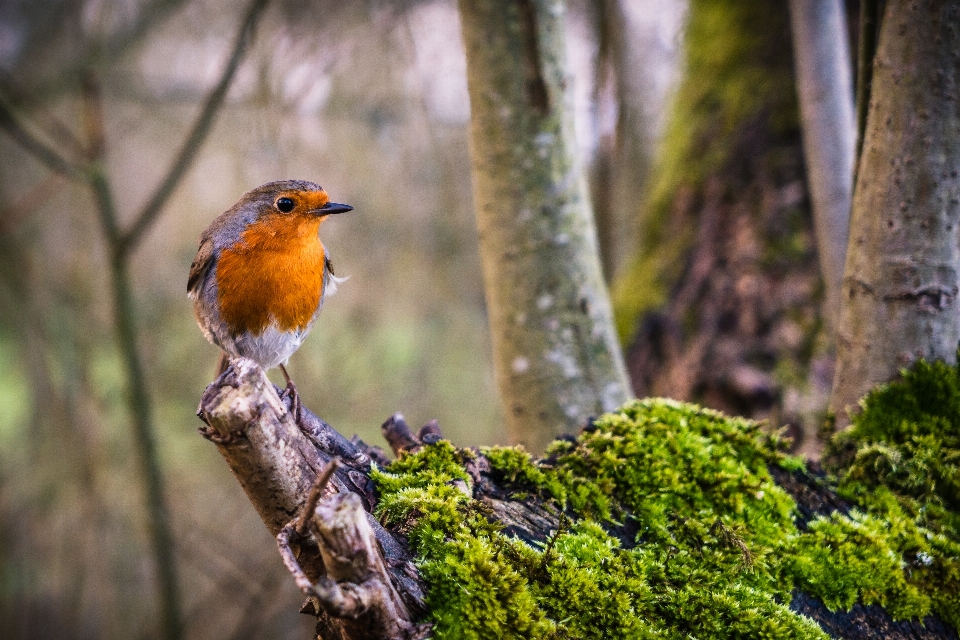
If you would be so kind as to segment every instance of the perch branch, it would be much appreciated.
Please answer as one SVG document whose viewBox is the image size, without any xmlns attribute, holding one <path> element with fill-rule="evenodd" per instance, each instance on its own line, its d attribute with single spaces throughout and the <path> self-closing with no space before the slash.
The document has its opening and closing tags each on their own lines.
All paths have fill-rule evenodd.
<svg viewBox="0 0 960 640">
<path fill-rule="evenodd" d="M 198 413 L 206 425 L 199 430 L 218 448 L 270 532 L 277 537 L 283 559 L 300 588 L 314 598 L 319 607 L 311 607 L 323 626 L 339 630 L 346 639 L 378 637 L 358 634 L 374 619 L 402 605 L 405 614 L 396 613 L 396 623 L 381 620 L 378 624 L 416 631 L 409 623 L 424 611 L 424 594 L 419 575 L 406 548 L 371 515 L 375 500 L 370 474 L 372 448 L 359 441 L 351 442 L 304 407 L 299 424 L 292 417 L 289 398 L 281 401 L 279 391 L 255 362 L 243 358 L 232 361 L 227 370 L 205 390 Z M 359 570 L 386 573 L 392 593 L 382 584 L 371 591 L 358 591 L 347 584 L 364 586 L 365 580 L 355 581 Z M 367 555 L 359 568 L 345 570 L 340 564 L 355 552 Z M 301 536 L 297 532 L 301 514 L 309 514 L 308 530 L 314 535 Z M 309 509 L 310 496 L 320 497 L 332 487 L 337 492 Z M 390 601 L 373 606 L 367 596 L 377 590 Z M 328 475 L 326 486 L 321 486 L 322 475 Z M 357 530 L 369 531 L 369 540 Z M 334 467 L 330 466 L 335 457 L 341 461 Z M 324 578 L 332 579 L 337 585 L 330 585 Z"/>
<path fill-rule="evenodd" d="M 302 517 L 290 522 L 277 536 L 279 550 L 285 564 L 303 593 L 314 600 L 328 615 L 339 620 L 347 637 L 352 640 L 407 639 L 423 637 L 428 628 L 413 624 L 411 613 L 394 587 L 378 547 L 375 535 L 363 510 L 360 497 L 352 493 L 338 493 L 319 502 L 306 518 Z M 297 528 L 305 520 L 318 547 L 327 573 L 314 582 L 310 580 L 298 562 L 290 543 L 302 537 Z M 319 495 L 320 489 L 310 495 Z M 316 487 L 326 483 L 318 481 Z"/>
</svg>

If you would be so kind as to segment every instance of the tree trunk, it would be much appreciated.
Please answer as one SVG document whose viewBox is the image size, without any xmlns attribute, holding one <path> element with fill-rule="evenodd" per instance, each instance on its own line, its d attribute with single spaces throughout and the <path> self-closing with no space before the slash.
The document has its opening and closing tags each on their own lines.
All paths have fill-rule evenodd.
<svg viewBox="0 0 960 640">
<path fill-rule="evenodd" d="M 659 11 L 650 1 L 633 7 L 625 0 L 604 0 L 588 4 L 586 14 L 592 25 L 598 49 L 593 90 L 594 121 L 597 137 L 590 172 L 591 200 L 598 232 L 601 260 L 606 281 L 610 283 L 636 248 L 636 213 L 641 205 L 650 165 L 651 141 L 657 138 L 657 116 L 663 101 L 655 76 L 666 63 L 662 36 L 654 29 L 655 19 L 642 23 L 637 15 Z"/>
<path fill-rule="evenodd" d="M 692 401 L 731 413 L 790 425 L 802 451 L 813 456 L 817 451 L 815 435 L 826 406 L 832 377 L 831 359 L 822 339 L 822 282 L 804 172 L 787 7 L 782 3 L 729 0 L 691 0 L 685 33 L 683 75 L 652 173 L 647 203 L 641 212 L 642 236 L 639 253 L 614 286 L 619 334 L 631 343 L 626 358 L 637 397 L 656 395 Z"/>
<path fill-rule="evenodd" d="M 468 85 L 471 102 L 471 149 L 475 200 L 498 383 L 511 438 L 537 452 L 560 434 L 573 432 L 592 417 L 622 404 L 630 394 L 597 251 L 597 241 L 582 171 L 576 160 L 571 111 L 567 102 L 567 75 L 563 36 L 563 3 L 552 0 L 463 0 L 460 9 L 468 66 Z"/>
<path fill-rule="evenodd" d="M 960 93 L 960 3 L 955 0 L 888 0 L 880 29 L 862 155 L 859 159 L 837 341 L 837 366 L 831 405 L 840 427 L 847 426 L 859 399 L 875 384 L 893 379 L 901 369 L 921 358 L 955 362 L 960 330 L 960 315 L 957 308 L 960 220 Z"/>
<path fill-rule="evenodd" d="M 849 39 L 842 0 L 791 0 L 790 6 L 805 160 L 811 197 L 820 266 L 826 291 L 824 314 L 832 327 L 836 326 L 849 226 L 856 131 L 855 127 Z"/>
</svg>

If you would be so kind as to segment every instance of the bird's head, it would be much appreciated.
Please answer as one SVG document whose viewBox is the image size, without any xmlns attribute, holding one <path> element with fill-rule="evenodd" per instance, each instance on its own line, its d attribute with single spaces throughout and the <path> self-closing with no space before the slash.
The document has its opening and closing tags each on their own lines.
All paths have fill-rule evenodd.
<svg viewBox="0 0 960 640">
<path fill-rule="evenodd" d="M 348 212 L 354 208 L 349 205 L 331 202 L 325 190 L 315 183 L 298 180 L 288 180 L 268 183 L 246 193 L 240 200 L 240 205 L 253 205 L 259 220 L 272 219 L 315 217 L 323 219 L 330 215 Z"/>
</svg>

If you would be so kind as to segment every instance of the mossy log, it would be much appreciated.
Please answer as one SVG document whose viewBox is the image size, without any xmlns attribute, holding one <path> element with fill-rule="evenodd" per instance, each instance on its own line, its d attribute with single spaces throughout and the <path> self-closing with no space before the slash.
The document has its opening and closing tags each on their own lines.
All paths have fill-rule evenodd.
<svg viewBox="0 0 960 640">
<path fill-rule="evenodd" d="M 520 448 L 455 449 L 432 421 L 414 434 L 398 414 L 386 421 L 382 432 L 398 459 L 390 464 L 380 449 L 341 435 L 305 408 L 297 425 L 289 403 L 253 361 L 237 359 L 204 393 L 198 413 L 206 424 L 199 431 L 216 445 L 270 531 L 279 538 L 281 555 L 308 599 L 302 610 L 318 617 L 317 638 L 559 638 L 606 637 L 959 638 L 943 618 L 960 619 L 950 597 L 932 596 L 888 557 L 895 552 L 877 520 L 834 492 L 817 469 L 808 469 L 777 452 L 777 440 L 755 423 L 664 399 L 633 402 L 587 426 L 579 437 L 555 442 L 547 458 L 535 462 Z M 927 549 L 913 551 L 921 572 L 933 566 L 944 589 L 952 589 L 956 567 Z M 856 574 L 840 574 L 848 568 L 873 571 L 860 588 Z M 832 574 L 802 561 L 825 562 L 837 565 Z M 826 576 L 840 576 L 841 586 L 816 584 Z M 823 539 L 825 546 L 798 553 Z M 855 543 L 856 559 L 844 556 Z"/>
</svg>

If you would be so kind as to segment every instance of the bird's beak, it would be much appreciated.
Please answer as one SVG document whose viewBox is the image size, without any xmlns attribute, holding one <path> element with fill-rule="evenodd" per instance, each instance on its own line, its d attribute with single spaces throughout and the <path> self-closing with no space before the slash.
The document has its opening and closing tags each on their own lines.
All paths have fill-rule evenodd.
<svg viewBox="0 0 960 640">
<path fill-rule="evenodd" d="M 348 212 L 354 209 L 349 205 L 331 202 L 328 202 L 318 209 L 314 210 L 314 212 L 320 215 L 338 214 Z"/>
</svg>

